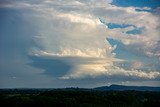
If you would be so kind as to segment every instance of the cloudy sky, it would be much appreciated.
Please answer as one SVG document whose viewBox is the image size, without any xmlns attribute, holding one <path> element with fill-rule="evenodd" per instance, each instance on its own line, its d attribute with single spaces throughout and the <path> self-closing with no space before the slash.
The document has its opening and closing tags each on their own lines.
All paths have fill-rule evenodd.
<svg viewBox="0 0 160 107">
<path fill-rule="evenodd" d="M 1 0 L 0 3 L 0 88 L 39 88 L 84 87 L 94 87 L 114 84 L 131 85 L 160 86 L 160 0 Z"/>
</svg>

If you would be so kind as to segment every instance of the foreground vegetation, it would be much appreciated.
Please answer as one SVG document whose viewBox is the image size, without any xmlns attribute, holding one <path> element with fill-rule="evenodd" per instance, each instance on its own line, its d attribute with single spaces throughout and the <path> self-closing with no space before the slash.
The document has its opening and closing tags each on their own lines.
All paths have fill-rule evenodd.
<svg viewBox="0 0 160 107">
<path fill-rule="evenodd" d="M 138 91 L 101 91 L 82 89 L 17 89 L 7 90 L 1 89 L 0 92 L 0 104 L 4 106 L 5 107 L 29 107 L 33 106 L 38 107 L 160 107 L 160 92 Z"/>
</svg>

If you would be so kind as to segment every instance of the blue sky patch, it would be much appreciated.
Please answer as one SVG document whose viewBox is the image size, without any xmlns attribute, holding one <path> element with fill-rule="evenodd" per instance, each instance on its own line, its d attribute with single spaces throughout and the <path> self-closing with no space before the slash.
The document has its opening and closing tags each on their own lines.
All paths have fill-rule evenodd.
<svg viewBox="0 0 160 107">
<path fill-rule="evenodd" d="M 139 7 L 149 7 L 154 9 L 155 8 L 160 7 L 160 0 L 112 0 L 114 1 L 110 4 L 122 7 L 132 7 L 130 6 Z"/>
<path fill-rule="evenodd" d="M 106 39 L 110 44 L 111 46 L 115 46 L 116 44 L 116 49 L 115 49 L 111 52 L 116 53 L 116 58 L 127 60 L 129 61 L 134 60 L 139 60 L 137 59 L 141 60 L 139 59 L 143 60 L 146 60 L 146 57 L 144 56 L 138 56 L 135 54 L 129 51 L 128 50 L 126 45 L 124 45 L 122 41 L 110 38 L 106 38 Z"/>
<path fill-rule="evenodd" d="M 122 24 L 112 23 L 108 23 L 104 20 L 99 18 L 100 22 L 105 25 L 110 29 L 121 28 L 126 28 L 131 26 L 136 27 L 134 25 L 128 24 Z"/>
<path fill-rule="evenodd" d="M 124 45 L 121 41 L 110 38 L 106 38 L 106 39 L 110 44 L 111 45 L 113 46 L 116 45 L 119 47 L 125 46 Z"/>
<path fill-rule="evenodd" d="M 153 10 L 151 9 L 134 9 L 138 12 L 153 12 Z"/>
<path fill-rule="evenodd" d="M 144 27 L 136 27 L 135 25 L 129 24 L 123 24 L 111 23 L 107 23 L 105 20 L 99 19 L 101 23 L 102 23 L 108 27 L 110 29 L 123 28 L 131 27 L 131 26 L 135 28 L 132 30 L 127 31 L 126 34 L 131 34 L 135 35 L 138 34 L 142 34 L 142 32 L 144 29 Z"/>
<path fill-rule="evenodd" d="M 142 32 L 144 29 L 144 27 L 139 27 L 141 28 L 136 28 L 132 30 L 130 30 L 125 33 L 130 34 L 136 35 L 137 34 L 142 34 Z"/>
<path fill-rule="evenodd" d="M 118 24 L 112 23 L 108 23 L 107 25 L 109 29 L 120 28 L 126 28 L 134 25 L 126 24 Z"/>
</svg>

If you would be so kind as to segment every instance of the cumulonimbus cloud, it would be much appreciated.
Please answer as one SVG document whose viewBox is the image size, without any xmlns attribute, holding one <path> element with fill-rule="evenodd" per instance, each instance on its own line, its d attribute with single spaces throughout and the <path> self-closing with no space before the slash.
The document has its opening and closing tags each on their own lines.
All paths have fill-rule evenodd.
<svg viewBox="0 0 160 107">
<path fill-rule="evenodd" d="M 133 77 L 145 79 L 155 79 L 159 77 L 159 73 L 160 69 L 158 68 L 159 64 L 159 24 L 157 23 L 159 19 L 159 15 L 157 13 L 158 9 L 155 9 L 156 13 L 153 13 L 145 11 L 136 11 L 137 7 L 119 7 L 108 4 L 113 0 L 99 0 L 98 2 L 95 0 L 76 0 L 78 1 L 70 0 L 63 1 L 55 0 L 42 0 L 33 2 L 32 0 L 28 1 L 27 0 L 3 3 L 0 8 L 7 8 L 21 10 L 23 18 L 29 24 L 34 27 L 35 35 L 31 37 L 34 41 L 35 44 L 28 49 L 29 55 L 33 56 L 44 57 L 72 57 L 72 58 L 66 61 L 72 65 L 72 70 L 68 72 L 64 75 L 58 78 L 64 79 L 77 78 L 81 78 L 106 76 L 112 76 L 116 75 L 124 77 Z M 108 37 L 121 42 L 124 50 L 118 50 L 118 44 L 113 46 L 106 39 Z M 107 23 L 112 23 L 123 25 L 125 24 L 132 25 L 124 28 L 118 28 L 110 29 L 107 25 Z M 126 61 L 131 61 L 131 66 L 126 69 L 122 66 L 118 66 L 114 63 L 121 63 L 125 65 Z M 135 30 L 137 28 L 143 28 L 140 34 L 129 34 L 126 32 Z M 144 70 L 144 66 L 150 66 L 151 70 L 148 69 Z M 132 63 L 131 60 L 135 60 L 142 63 Z M 106 22 L 106 23 L 102 23 L 100 19 Z M 120 57 L 117 58 L 118 54 L 121 54 Z M 130 54 L 134 56 L 133 58 L 129 56 Z M 152 63 L 147 63 L 149 59 Z M 153 66 L 157 69 L 152 70 Z M 77 57 L 79 59 L 74 59 L 73 57 Z M 113 52 L 117 49 L 117 52 Z M 121 53 L 123 51 L 126 53 Z"/>
<path fill-rule="evenodd" d="M 88 2 L 83 2 L 78 4 L 71 5 L 69 6 L 59 5 L 56 7 L 57 3 L 52 2 L 53 7 L 46 8 L 48 4 L 43 6 L 43 9 L 39 8 L 38 9 L 34 9 L 36 13 L 42 13 L 38 18 L 37 23 L 43 23 L 43 26 L 40 27 L 39 35 L 36 37 L 35 42 L 42 46 L 42 50 L 31 52 L 37 55 L 49 55 L 65 57 L 66 56 L 70 56 L 104 58 L 114 58 L 117 53 L 115 54 L 112 52 L 116 47 L 111 46 L 105 38 L 108 37 L 119 40 L 127 47 L 126 50 L 136 55 L 138 54 L 151 55 L 151 49 L 154 47 L 149 44 L 154 44 L 157 40 L 158 35 L 158 30 L 155 30 L 158 25 L 155 21 L 159 19 L 154 14 L 147 12 L 140 12 L 136 11 L 136 7 L 125 7 L 127 8 L 113 6 L 106 3 L 103 4 L 104 1 L 99 2 L 99 5 L 95 5 L 94 9 L 86 7 Z M 138 27 L 144 27 L 142 34 L 138 34 L 134 35 L 125 33 L 123 33 L 134 29 L 134 27 L 110 29 L 106 27 L 108 26 L 100 22 L 100 18 L 110 23 L 114 23 L 115 22 L 119 24 L 129 24 Z M 94 76 L 99 75 L 106 73 L 106 69 L 101 72 L 102 70 L 95 69 L 98 68 L 104 69 L 104 64 L 94 65 L 90 64 L 91 66 L 88 65 L 74 65 L 74 68 L 79 68 L 87 69 L 89 71 L 93 70 L 94 72 Z M 126 73 L 126 75 L 150 78 L 155 78 L 148 73 L 145 74 L 145 71 L 141 71 L 137 72 L 136 70 L 129 70 L 132 72 L 125 72 L 125 68 L 124 71 L 120 73 Z M 117 69 L 113 69 L 112 64 L 110 71 L 116 71 L 119 75 Z M 84 7 L 84 9 L 79 9 L 79 7 L 76 8 L 75 5 L 79 5 L 80 7 Z M 73 11 L 70 10 L 73 6 L 75 10 Z M 137 49 L 137 45 L 142 49 L 139 50 Z M 151 36 L 150 36 L 152 32 L 156 32 Z M 88 68 L 95 68 L 94 70 Z M 143 77 L 139 75 L 144 74 Z M 64 6 L 66 10 L 63 10 Z M 117 17 L 114 17 L 115 13 Z M 144 18 L 148 16 L 150 18 Z M 134 69 L 132 66 L 130 69 Z M 88 72 L 89 75 L 92 72 Z M 74 71 L 72 69 L 73 73 L 74 75 Z M 157 55 L 156 52 L 154 55 Z M 84 12 L 84 10 L 88 10 Z M 155 27 L 151 27 L 151 25 Z M 36 48 L 32 49 L 36 50 Z M 59 10 L 62 9 L 62 11 Z M 92 66 L 96 67 L 90 67 Z M 115 74 L 117 73 L 112 73 Z M 153 56 L 153 52 L 152 55 Z"/>
</svg>

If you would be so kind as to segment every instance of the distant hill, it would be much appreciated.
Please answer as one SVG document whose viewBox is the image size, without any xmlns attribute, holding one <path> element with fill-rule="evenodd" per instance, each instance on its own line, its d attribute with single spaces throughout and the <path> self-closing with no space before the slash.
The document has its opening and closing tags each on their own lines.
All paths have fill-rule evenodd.
<svg viewBox="0 0 160 107">
<path fill-rule="evenodd" d="M 93 88 L 96 90 L 105 91 L 109 91 L 113 90 L 118 91 L 133 90 L 138 91 L 160 91 L 160 87 L 156 87 L 142 86 L 131 86 L 117 85 L 111 85 L 109 86 L 105 86 Z"/>
</svg>

